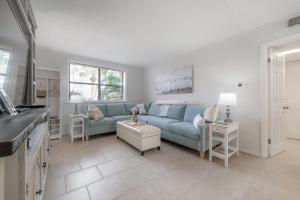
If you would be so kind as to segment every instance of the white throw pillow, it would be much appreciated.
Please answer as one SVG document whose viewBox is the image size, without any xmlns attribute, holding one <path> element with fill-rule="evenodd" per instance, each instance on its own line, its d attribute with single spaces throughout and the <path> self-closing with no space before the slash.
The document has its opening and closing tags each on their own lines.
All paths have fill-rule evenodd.
<svg viewBox="0 0 300 200">
<path fill-rule="evenodd" d="M 95 120 L 98 120 L 104 118 L 104 114 L 103 113 L 97 106 L 93 105 L 91 106 L 89 106 L 88 114 L 89 118 L 91 118 Z"/>
<path fill-rule="evenodd" d="M 204 119 L 210 122 L 213 122 L 217 120 L 218 114 L 218 105 L 213 105 L 213 106 L 206 108 L 204 112 Z"/>
<path fill-rule="evenodd" d="M 146 115 L 147 114 L 144 104 L 137 104 L 136 106 L 138 109 L 138 113 L 141 115 Z"/>
<path fill-rule="evenodd" d="M 205 119 L 203 118 L 202 117 L 200 114 L 198 114 L 194 117 L 193 122 L 193 126 L 194 124 L 195 128 L 199 129 L 199 126 L 203 125 L 204 123 L 205 125 Z"/>
<path fill-rule="evenodd" d="M 167 117 L 168 113 L 169 105 L 161 105 L 160 107 L 160 111 L 159 116 L 163 117 Z"/>
</svg>

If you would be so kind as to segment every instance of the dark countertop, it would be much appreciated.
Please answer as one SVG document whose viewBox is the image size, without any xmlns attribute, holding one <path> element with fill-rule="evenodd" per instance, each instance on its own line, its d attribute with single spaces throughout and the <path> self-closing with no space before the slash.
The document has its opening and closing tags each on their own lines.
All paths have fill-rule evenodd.
<svg viewBox="0 0 300 200">
<path fill-rule="evenodd" d="M 17 150 L 20 145 L 28 136 L 37 124 L 43 121 L 45 121 L 47 116 L 49 112 L 49 108 L 33 108 L 23 112 L 15 116 L 11 116 L 8 114 L 0 114 L 0 157 L 8 156 L 13 154 Z"/>
</svg>

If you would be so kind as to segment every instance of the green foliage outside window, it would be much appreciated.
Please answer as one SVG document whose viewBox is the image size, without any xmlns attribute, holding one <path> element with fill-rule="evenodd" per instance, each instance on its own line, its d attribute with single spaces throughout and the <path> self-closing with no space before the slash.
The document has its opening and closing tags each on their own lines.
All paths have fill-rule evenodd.
<svg viewBox="0 0 300 200">
<path fill-rule="evenodd" d="M 79 94 L 83 99 L 88 100 L 94 100 L 115 101 L 119 101 L 123 100 L 124 85 L 123 84 L 123 76 L 124 72 L 117 70 L 110 69 L 104 68 L 97 68 L 97 67 L 78 64 L 74 64 L 70 63 L 70 97 Z"/>
</svg>

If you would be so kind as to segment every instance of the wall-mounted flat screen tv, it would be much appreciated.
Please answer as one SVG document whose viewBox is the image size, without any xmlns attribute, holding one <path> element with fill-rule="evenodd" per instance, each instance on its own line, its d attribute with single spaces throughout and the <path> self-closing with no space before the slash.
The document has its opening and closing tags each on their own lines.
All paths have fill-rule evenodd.
<svg viewBox="0 0 300 200">
<path fill-rule="evenodd" d="M 13 13 L 8 4 L 7 0 L 0 0 L 0 88 L 3 88 L 11 100 L 15 104 L 13 105 L 18 105 L 22 104 L 22 99 L 24 94 L 25 84 L 25 80 L 26 64 L 28 48 L 29 47 L 24 35 Z"/>
</svg>

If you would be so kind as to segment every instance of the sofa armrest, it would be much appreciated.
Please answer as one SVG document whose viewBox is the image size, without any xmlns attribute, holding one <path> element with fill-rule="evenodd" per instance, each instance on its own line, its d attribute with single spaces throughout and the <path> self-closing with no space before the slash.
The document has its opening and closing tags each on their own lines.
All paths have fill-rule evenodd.
<svg viewBox="0 0 300 200">
<path fill-rule="evenodd" d="M 85 117 L 84 120 L 84 134 L 85 136 L 89 136 L 89 129 L 90 119 L 87 117 Z"/>
<path fill-rule="evenodd" d="M 210 123 L 204 123 L 202 126 L 201 124 L 198 130 L 199 130 L 199 137 L 201 144 L 201 149 L 199 149 L 203 152 L 205 152 L 208 148 L 208 143 L 209 131 L 209 127 Z"/>
</svg>

